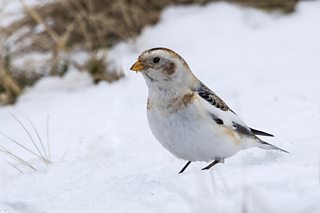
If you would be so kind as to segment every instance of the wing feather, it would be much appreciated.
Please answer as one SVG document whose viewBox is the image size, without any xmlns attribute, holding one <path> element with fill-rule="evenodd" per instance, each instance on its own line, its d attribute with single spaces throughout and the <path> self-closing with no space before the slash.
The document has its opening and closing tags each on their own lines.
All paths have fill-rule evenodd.
<svg viewBox="0 0 320 213">
<path fill-rule="evenodd" d="M 257 129 L 250 128 L 251 132 L 256 135 L 266 136 L 270 137 L 274 137 L 275 136 L 269 133 L 265 132 L 264 132 L 260 130 L 255 130 Z"/>
<path fill-rule="evenodd" d="M 195 92 L 197 92 L 200 97 L 201 97 L 210 103 L 210 104 L 223 111 L 228 111 L 228 110 L 232 111 L 223 100 L 219 97 L 211 90 L 204 84 L 201 81 L 199 85 L 195 90 Z"/>
<path fill-rule="evenodd" d="M 205 108 L 208 110 L 209 115 L 217 124 L 222 125 L 230 129 L 239 133 L 240 134 L 252 137 L 256 137 L 255 136 L 251 130 L 228 106 L 225 102 L 212 91 L 205 85 L 201 82 L 199 84 L 193 91 L 197 93 L 202 99 L 204 103 Z"/>
</svg>

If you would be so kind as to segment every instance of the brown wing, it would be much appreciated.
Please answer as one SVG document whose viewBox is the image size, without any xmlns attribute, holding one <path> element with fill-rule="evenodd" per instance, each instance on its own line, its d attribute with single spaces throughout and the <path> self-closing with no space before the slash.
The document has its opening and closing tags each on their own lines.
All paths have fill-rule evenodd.
<svg viewBox="0 0 320 213">
<path fill-rule="evenodd" d="M 194 92 L 197 92 L 199 95 L 201 97 L 207 101 L 212 105 L 224 111 L 229 111 L 229 110 L 234 113 L 220 97 L 219 97 L 204 84 L 201 81 L 200 83 L 195 89 L 194 87 Z"/>
</svg>

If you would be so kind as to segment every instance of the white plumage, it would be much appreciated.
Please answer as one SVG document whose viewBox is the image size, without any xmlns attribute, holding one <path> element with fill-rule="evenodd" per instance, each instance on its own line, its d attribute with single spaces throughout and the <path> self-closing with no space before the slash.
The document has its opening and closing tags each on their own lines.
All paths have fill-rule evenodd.
<svg viewBox="0 0 320 213">
<path fill-rule="evenodd" d="M 189 67 L 182 57 L 171 50 L 164 48 L 156 48 L 145 51 L 141 54 L 136 62 L 130 69 L 142 73 L 147 83 L 149 94 L 148 99 L 147 114 L 149 125 L 153 134 L 162 145 L 169 151 L 178 158 L 183 159 L 188 161 L 187 165 L 179 172 L 183 172 L 191 161 L 215 161 L 203 169 L 208 169 L 217 163 L 235 154 L 242 149 L 253 147 L 258 147 L 266 149 L 275 149 L 285 151 L 261 140 L 255 135 L 273 136 L 267 133 L 249 128 L 219 97 L 194 76 Z"/>
</svg>

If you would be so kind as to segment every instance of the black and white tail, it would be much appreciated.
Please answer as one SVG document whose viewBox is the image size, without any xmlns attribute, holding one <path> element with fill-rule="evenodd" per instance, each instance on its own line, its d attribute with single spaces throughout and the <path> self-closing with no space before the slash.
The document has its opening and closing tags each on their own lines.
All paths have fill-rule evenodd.
<svg viewBox="0 0 320 213">
<path fill-rule="evenodd" d="M 257 146 L 262 149 L 271 150 L 278 150 L 286 153 L 290 153 L 289 152 L 276 146 L 261 140 L 258 140 Z"/>
</svg>

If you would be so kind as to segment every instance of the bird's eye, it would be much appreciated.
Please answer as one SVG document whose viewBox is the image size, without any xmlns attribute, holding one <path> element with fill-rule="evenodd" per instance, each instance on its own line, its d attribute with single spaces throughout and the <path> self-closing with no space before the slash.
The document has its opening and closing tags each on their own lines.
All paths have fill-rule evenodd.
<svg viewBox="0 0 320 213">
<path fill-rule="evenodd" d="M 155 57 L 154 59 L 153 57 L 153 62 L 155 63 L 159 63 L 160 59 L 159 57 Z"/>
</svg>

